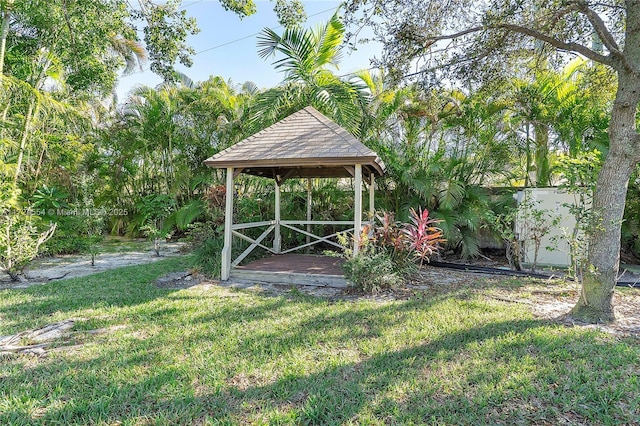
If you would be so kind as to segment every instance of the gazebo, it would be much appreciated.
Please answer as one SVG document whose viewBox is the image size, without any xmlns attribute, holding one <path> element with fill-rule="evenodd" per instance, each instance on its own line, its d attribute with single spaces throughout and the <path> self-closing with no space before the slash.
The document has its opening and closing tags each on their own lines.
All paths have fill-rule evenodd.
<svg viewBox="0 0 640 426">
<path fill-rule="evenodd" d="M 322 242 L 342 248 L 339 244 L 329 239 L 337 235 L 319 236 L 311 233 L 309 227 L 313 225 L 335 225 L 350 226 L 344 231 L 353 231 L 355 236 L 353 251 L 357 254 L 358 240 L 363 223 L 362 188 L 364 179 L 369 188 L 369 216 L 373 216 L 375 176 L 383 175 L 384 165 L 375 152 L 365 146 L 347 131 L 310 106 L 293 114 L 203 161 L 208 167 L 226 169 L 226 191 L 224 245 L 222 257 L 221 280 L 227 281 L 235 269 L 255 247 L 260 247 L 276 255 L 292 252 Z M 353 221 L 311 221 L 311 195 L 309 186 L 306 220 L 282 220 L 280 213 L 280 186 L 288 178 L 353 178 L 355 191 Z M 233 224 L 233 192 L 234 178 L 241 173 L 270 178 L 275 181 L 275 217 L 271 221 Z M 307 236 L 307 243 L 282 251 L 281 230 L 282 226 Z M 232 260 L 232 243 L 234 235 L 252 244 L 236 259 Z M 242 234 L 242 229 L 266 227 L 265 231 L 255 239 Z M 261 242 L 273 231 L 273 247 L 266 246 Z M 299 228 L 306 225 L 307 229 Z"/>
</svg>

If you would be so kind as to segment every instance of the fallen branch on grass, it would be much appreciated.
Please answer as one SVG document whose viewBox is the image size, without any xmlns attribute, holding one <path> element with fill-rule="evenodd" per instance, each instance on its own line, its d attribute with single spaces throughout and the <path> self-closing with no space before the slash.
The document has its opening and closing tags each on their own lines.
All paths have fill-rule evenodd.
<svg viewBox="0 0 640 426">
<path fill-rule="evenodd" d="M 0 354 L 17 353 L 30 353 L 42 355 L 46 352 L 45 348 L 53 343 L 54 340 L 67 336 L 75 324 L 74 320 L 69 319 L 60 322 L 49 324 L 43 327 L 25 331 L 12 335 L 0 337 Z M 26 344 L 20 344 L 24 342 L 30 342 Z"/>
<path fill-rule="evenodd" d="M 47 279 L 48 281 L 59 280 L 65 278 L 71 272 L 67 272 L 59 276 L 55 277 L 51 277 Z"/>
<path fill-rule="evenodd" d="M 532 305 L 533 303 L 529 301 L 523 300 L 518 300 L 497 296 L 487 295 L 486 297 L 496 300 L 511 303 Z"/>
</svg>

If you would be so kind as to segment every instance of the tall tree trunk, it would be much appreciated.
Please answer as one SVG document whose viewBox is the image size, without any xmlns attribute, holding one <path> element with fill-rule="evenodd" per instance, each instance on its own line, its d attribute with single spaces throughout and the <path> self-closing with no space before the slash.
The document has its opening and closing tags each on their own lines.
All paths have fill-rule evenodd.
<svg viewBox="0 0 640 426">
<path fill-rule="evenodd" d="M 5 4 L 5 8 L 1 11 L 1 15 L 2 19 L 0 26 L 0 76 L 4 76 L 4 60 L 6 52 L 6 42 L 9 30 L 9 25 L 11 18 L 12 14 L 11 10 L 13 5 L 13 0 L 8 0 Z"/>
<path fill-rule="evenodd" d="M 636 114 L 640 97 L 640 76 L 631 73 L 619 72 L 618 86 L 609 128 L 610 149 L 598 178 L 593 201 L 594 222 L 589 236 L 588 267 L 584 277 L 579 301 L 570 313 L 574 318 L 592 323 L 599 322 L 609 322 L 615 320 L 612 302 L 613 291 L 616 282 L 619 268 L 621 228 L 629 179 L 640 159 L 640 137 L 636 128 Z"/>
<path fill-rule="evenodd" d="M 11 98 L 10 100 L 8 97 L 6 106 L 2 112 L 1 116 L 0 117 L 0 140 L 1 140 L 5 139 L 5 135 L 7 131 L 7 127 L 5 123 L 6 123 L 8 112 L 11 105 Z M 2 78 L 2 74 L 0 72 L 0 78 Z M 0 81 L 0 88 L 2 84 Z"/>
<path fill-rule="evenodd" d="M 532 170 L 531 171 L 532 160 L 530 144 L 531 141 L 530 136 L 530 124 L 528 121 L 526 124 L 526 140 L 525 144 L 526 154 L 525 180 L 525 187 L 528 187 L 534 184 L 531 182 L 531 178 L 530 174 Z"/>
<path fill-rule="evenodd" d="M 25 117 L 22 132 L 15 173 L 14 178 L 14 186 L 17 186 L 21 170 L 24 154 L 30 131 L 31 123 L 33 117 L 33 113 L 35 100 L 29 102 L 27 113 Z"/>
<path fill-rule="evenodd" d="M 43 146 L 40 153 L 37 164 L 33 181 L 33 188 L 31 191 L 31 195 L 33 195 L 33 193 L 38 186 L 38 183 L 40 174 L 42 167 L 45 151 L 46 153 L 46 146 Z"/>
<path fill-rule="evenodd" d="M 534 123 L 535 143 L 535 154 L 536 176 L 536 187 L 546 187 L 550 185 L 550 179 L 549 152 L 549 148 L 548 144 L 549 138 L 549 129 L 545 124 L 539 123 Z"/>
</svg>

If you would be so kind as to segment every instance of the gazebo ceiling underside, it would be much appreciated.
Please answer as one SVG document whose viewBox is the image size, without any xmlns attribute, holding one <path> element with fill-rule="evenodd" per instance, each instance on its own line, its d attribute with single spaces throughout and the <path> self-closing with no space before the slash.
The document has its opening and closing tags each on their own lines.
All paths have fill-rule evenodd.
<svg viewBox="0 0 640 426">
<path fill-rule="evenodd" d="M 281 181 L 292 178 L 348 178 L 353 177 L 353 162 L 342 166 L 331 165 L 301 166 L 292 166 L 288 165 L 264 167 L 254 166 L 248 166 L 244 167 L 236 164 L 234 168 L 239 169 L 244 173 L 256 176 L 269 178 Z M 373 174 L 381 175 L 381 173 L 379 169 L 367 165 L 363 165 L 363 175 L 367 177 Z"/>
<path fill-rule="evenodd" d="M 289 178 L 350 177 L 354 176 L 354 164 L 362 164 L 363 176 L 383 175 L 384 165 L 374 152 L 365 146 L 349 133 L 313 108 L 307 107 L 287 117 L 279 122 L 224 150 L 205 161 L 206 166 L 217 168 L 233 168 L 247 174 L 271 178 L 281 181 Z"/>
</svg>

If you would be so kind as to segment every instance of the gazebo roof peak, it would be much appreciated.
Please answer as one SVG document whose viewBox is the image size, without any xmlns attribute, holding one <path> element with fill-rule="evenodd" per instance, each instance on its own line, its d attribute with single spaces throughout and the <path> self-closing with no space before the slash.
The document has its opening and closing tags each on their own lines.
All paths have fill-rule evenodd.
<svg viewBox="0 0 640 426">
<path fill-rule="evenodd" d="M 205 160 L 207 166 L 217 168 L 242 168 L 245 173 L 274 178 L 283 177 L 343 177 L 350 176 L 348 167 L 362 163 L 364 173 L 382 175 L 385 166 L 375 152 L 368 148 L 346 130 L 341 127 L 312 107 L 308 106 Z"/>
</svg>

